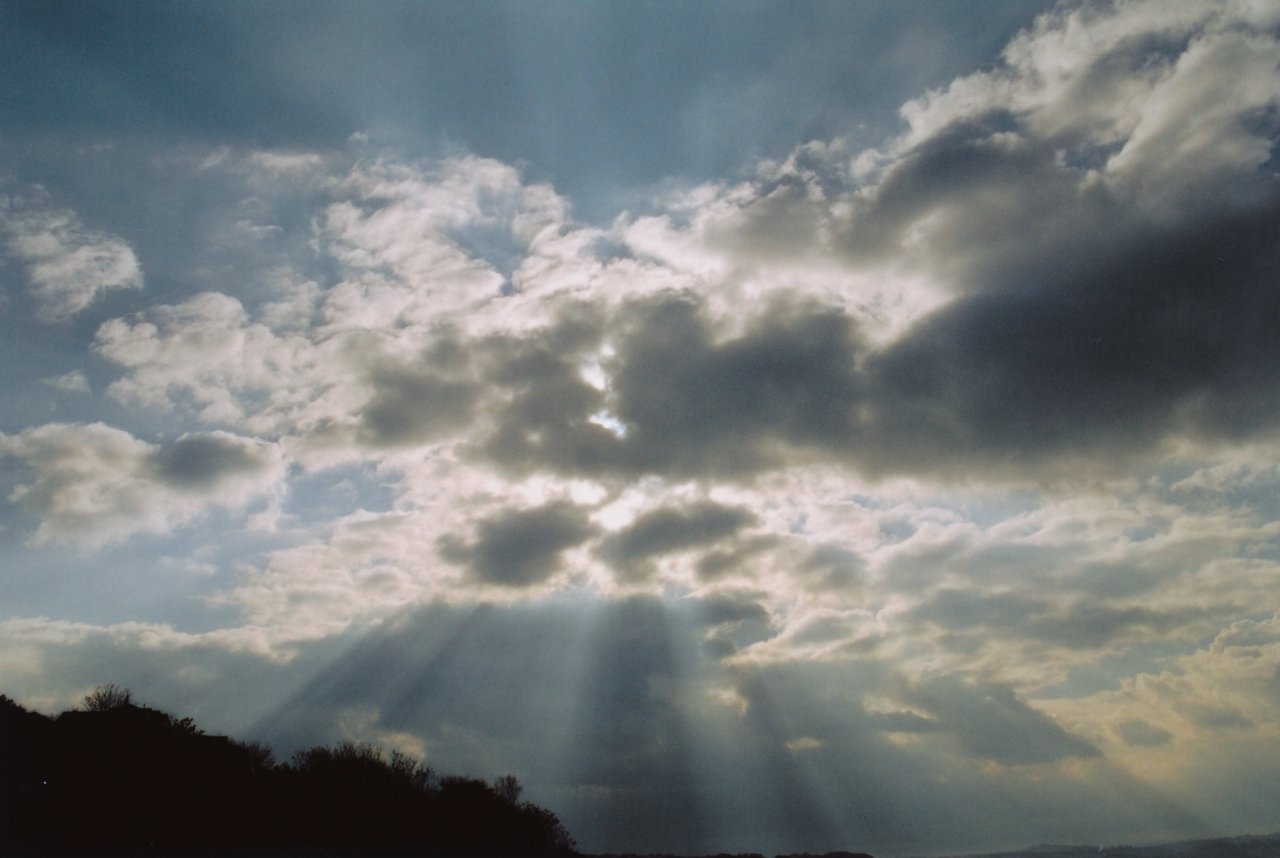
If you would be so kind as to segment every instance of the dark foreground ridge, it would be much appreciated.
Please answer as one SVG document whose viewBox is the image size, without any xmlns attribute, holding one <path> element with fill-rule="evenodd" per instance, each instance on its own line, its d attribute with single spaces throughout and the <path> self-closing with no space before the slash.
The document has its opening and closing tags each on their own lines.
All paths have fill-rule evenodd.
<svg viewBox="0 0 1280 858">
<path fill-rule="evenodd" d="M 519 800 L 520 784 L 510 775 L 491 784 L 468 777 L 441 777 L 399 752 L 387 757 L 374 747 L 348 743 L 299 751 L 288 764 L 277 763 L 268 747 L 205 734 L 191 720 L 133 704 L 127 691 L 106 685 L 89 696 L 80 708 L 49 718 L 0 695 L 0 854 L 283 855 L 335 854 L 446 856 L 565 856 L 574 854 L 574 842 L 553 812 Z"/>
<path fill-rule="evenodd" d="M 1268 834 L 1239 836 L 1144 845 L 1117 846 L 1063 845 L 1040 845 L 1017 851 L 1000 853 L 989 853 L 961 856 L 956 858 L 1280 858 L 1280 832 Z"/>
</svg>

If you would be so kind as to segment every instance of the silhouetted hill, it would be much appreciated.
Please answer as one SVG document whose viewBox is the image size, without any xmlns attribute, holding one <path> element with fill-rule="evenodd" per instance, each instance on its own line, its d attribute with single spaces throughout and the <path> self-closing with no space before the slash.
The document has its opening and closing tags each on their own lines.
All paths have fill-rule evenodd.
<svg viewBox="0 0 1280 858">
<path fill-rule="evenodd" d="M 552 812 L 519 799 L 520 784 L 510 775 L 493 784 L 465 777 L 441 777 L 402 754 L 386 758 L 377 748 L 347 743 L 302 751 L 288 764 L 277 764 L 265 746 L 204 734 L 192 721 L 133 704 L 127 692 L 108 686 L 88 698 L 84 708 L 49 717 L 31 712 L 0 695 L 0 852 L 145 851 L 165 854 L 269 849 L 304 854 L 310 850 L 358 850 L 362 854 L 555 856 L 573 853 L 574 842 Z"/>
</svg>

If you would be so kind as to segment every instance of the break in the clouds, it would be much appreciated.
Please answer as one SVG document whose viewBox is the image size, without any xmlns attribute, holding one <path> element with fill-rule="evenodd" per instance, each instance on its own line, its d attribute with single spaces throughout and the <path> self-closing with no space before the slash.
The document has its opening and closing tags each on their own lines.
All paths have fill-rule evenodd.
<svg viewBox="0 0 1280 858">
<path fill-rule="evenodd" d="M 259 31 L 232 10 L 89 11 L 104 39 L 72 55 L 57 17 L 17 6 L 6 13 L 37 67 L 99 82 L 94 104 L 115 104 L 132 132 L 91 104 L 69 111 L 55 78 L 4 86 L 21 126 L 3 139 L 3 382 L 0 659 L 17 698 L 52 709 L 103 680 L 282 748 L 347 737 L 423 755 L 437 770 L 519 774 L 532 797 L 556 809 L 585 848 L 598 850 L 940 853 L 1067 841 L 1121 842 L 1275 829 L 1277 731 L 1280 372 L 1279 8 L 1272 2 L 1154 2 L 933 7 L 913 26 L 899 7 L 647 6 L 601 6 L 378 8 L 360 25 L 335 6 L 284 27 L 288 4 L 265 6 Z M 256 73 L 173 51 L 208 32 Z M 399 9 L 406 31 L 452 33 L 449 51 L 405 44 L 386 18 Z M 134 57 L 121 24 L 173 30 Z M 340 46 L 350 77 L 315 63 Z M 207 116 L 183 99 L 207 80 Z M 549 32 L 579 48 L 544 58 Z M 862 51 L 819 35 L 844 28 Z M 1008 31 L 978 38 L 977 17 Z M 271 119 L 244 124 L 241 102 Z"/>
</svg>

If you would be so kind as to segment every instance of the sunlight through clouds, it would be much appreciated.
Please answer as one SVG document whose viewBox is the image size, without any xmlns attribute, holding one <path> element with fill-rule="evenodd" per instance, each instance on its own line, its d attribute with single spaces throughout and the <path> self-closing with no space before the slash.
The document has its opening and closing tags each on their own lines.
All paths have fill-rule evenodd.
<svg viewBox="0 0 1280 858">
<path fill-rule="evenodd" d="M 1278 11 L 1270 2 L 987 3 L 1005 29 L 979 38 L 975 11 L 933 7 L 909 26 L 891 7 L 733 7 L 721 3 L 664 10 L 695 30 L 714 18 L 726 44 L 685 44 L 679 32 L 655 38 L 685 56 L 697 93 L 634 92 L 653 62 L 609 49 L 559 59 L 617 73 L 546 102 L 546 116 L 528 117 L 496 63 L 488 78 L 448 70 L 399 36 L 384 61 L 419 83 L 430 134 L 292 43 L 270 59 L 246 43 L 247 61 L 273 83 L 252 91 L 273 129 L 244 131 L 235 105 L 214 99 L 207 120 L 185 109 L 181 78 L 138 84 L 157 89 L 132 146 L 106 116 L 26 113 L 12 139 L 0 140 L 1 381 L 12 403 L 0 424 L 0 664 L 18 701 L 51 709 L 108 680 L 197 715 L 217 730 L 269 739 L 283 750 L 327 740 L 369 740 L 444 770 L 518 773 L 531 798 L 555 808 L 586 850 L 795 852 L 858 849 L 896 855 L 1013 848 L 1036 842 L 1129 842 L 1257 831 L 1276 827 L 1273 754 L 1280 711 Z M 760 144 L 725 139 L 721 156 L 676 162 L 656 129 L 690 135 L 693 125 L 665 120 L 702 103 L 709 116 L 730 113 L 797 69 L 833 27 L 886 69 L 923 48 L 940 54 L 891 104 L 846 94 L 866 85 L 852 65 L 820 95 L 808 88 L 814 120 Z M 508 21 L 498 50 L 549 63 L 530 33 L 570 33 L 594 46 L 597 28 L 656 25 L 657 11 L 616 3 L 581 9 L 484 4 L 459 16 L 480 29 Z M 320 8 L 299 44 L 352 51 L 392 38 L 401 25 L 426 40 L 437 10 Z M 239 45 L 245 23 L 231 8 L 201 11 Z M 144 5 L 158 27 L 190 28 L 191 11 Z M 84 47 L 75 79 L 125 59 Z M 13 14 L 19 30 L 62 32 L 35 11 Z M 264 5 L 264 28 L 293 32 L 282 5 Z M 744 84 L 718 113 L 704 105 L 738 75 Z M 242 70 L 216 65 L 217 86 L 236 87 Z M 546 155 L 551 135 L 577 160 Z"/>
</svg>

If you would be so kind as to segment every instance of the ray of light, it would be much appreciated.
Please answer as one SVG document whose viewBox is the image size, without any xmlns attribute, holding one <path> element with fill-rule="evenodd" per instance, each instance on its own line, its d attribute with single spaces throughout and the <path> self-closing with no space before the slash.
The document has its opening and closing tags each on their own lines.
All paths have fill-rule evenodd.
<svg viewBox="0 0 1280 858">
<path fill-rule="evenodd" d="M 609 844 L 636 851 L 661 851 L 677 844 L 696 851 L 707 843 L 701 800 L 691 762 L 689 739 L 673 695 L 678 665 L 673 654 L 672 633 L 661 601 L 650 597 L 632 597 L 601 607 L 589 643 L 592 658 L 572 731 L 577 743 L 570 770 L 577 800 L 563 815 L 580 823 L 579 838 L 588 849 Z"/>
</svg>

